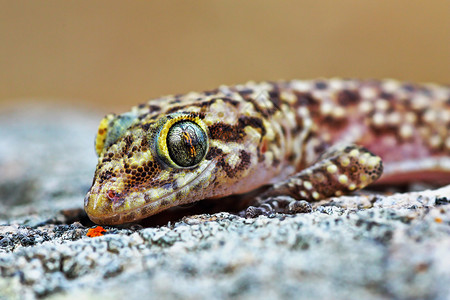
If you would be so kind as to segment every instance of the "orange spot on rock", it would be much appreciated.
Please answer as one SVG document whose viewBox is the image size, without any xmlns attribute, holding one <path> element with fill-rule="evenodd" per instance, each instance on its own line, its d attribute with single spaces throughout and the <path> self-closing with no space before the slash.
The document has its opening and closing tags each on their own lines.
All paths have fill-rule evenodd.
<svg viewBox="0 0 450 300">
<path fill-rule="evenodd" d="M 96 228 L 92 228 L 88 229 L 87 236 L 92 238 L 93 237 L 103 236 L 106 231 L 103 227 L 99 226 L 94 227 Z"/>
<path fill-rule="evenodd" d="M 442 221 L 442 218 L 436 217 L 435 220 L 436 223 L 442 223 L 443 219 Z"/>
</svg>

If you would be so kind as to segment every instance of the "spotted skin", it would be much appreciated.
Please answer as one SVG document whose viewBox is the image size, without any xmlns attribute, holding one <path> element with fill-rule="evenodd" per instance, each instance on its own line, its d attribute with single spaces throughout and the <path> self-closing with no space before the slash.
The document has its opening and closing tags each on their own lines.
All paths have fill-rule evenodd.
<svg viewBox="0 0 450 300">
<path fill-rule="evenodd" d="M 294 213 L 304 209 L 302 203 L 306 200 L 310 202 L 320 200 L 334 196 L 340 196 L 365 187 L 376 180 L 381 176 L 383 169 L 381 158 L 375 155 L 366 149 L 356 145 L 349 145 L 345 146 L 338 146 L 330 148 L 319 158 L 318 162 L 283 181 L 273 184 L 271 188 L 260 196 L 257 200 L 258 207 L 250 206 L 246 211 L 246 217 L 255 217 L 259 215 L 269 215 L 276 212 Z M 289 196 L 290 202 L 283 204 L 279 202 L 285 202 L 289 198 L 283 197 L 280 201 L 279 195 Z"/>
<path fill-rule="evenodd" d="M 99 224 L 120 224 L 140 220 L 171 207 L 208 198 L 215 198 L 248 192 L 264 185 L 273 185 L 262 198 L 272 198 L 265 212 L 272 210 L 294 212 L 307 210 L 304 200 L 314 201 L 345 194 L 364 187 L 381 177 L 377 182 L 392 183 L 407 182 L 413 180 L 439 180 L 441 184 L 450 183 L 450 88 L 445 86 L 408 84 L 392 80 L 372 81 L 331 79 L 323 80 L 250 83 L 233 86 L 223 86 L 211 91 L 163 97 L 135 107 L 130 112 L 119 115 L 110 114 L 101 121 L 96 140 L 96 151 L 99 157 L 92 186 L 85 198 L 85 210 L 92 221 Z M 248 216 L 258 215 L 262 212 L 254 207 L 248 211 Z M 273 197 L 281 199 L 276 205 Z M 268 203 L 259 201 L 261 207 Z M 286 201 L 286 195 L 293 201 Z"/>
</svg>

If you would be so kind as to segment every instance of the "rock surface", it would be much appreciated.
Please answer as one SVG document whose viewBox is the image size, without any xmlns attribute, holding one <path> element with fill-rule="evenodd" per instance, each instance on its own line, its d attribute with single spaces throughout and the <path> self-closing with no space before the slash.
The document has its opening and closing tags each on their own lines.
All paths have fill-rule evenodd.
<svg viewBox="0 0 450 300">
<path fill-rule="evenodd" d="M 156 227 L 131 226 L 107 227 L 105 235 L 91 238 L 86 236 L 88 229 L 96 226 L 88 221 L 82 210 L 83 197 L 90 185 L 96 161 L 92 143 L 100 115 L 67 109 L 28 107 L 29 108 L 0 113 L 0 299 L 100 299 L 140 299 L 144 298 L 194 299 L 205 298 L 274 299 L 281 298 L 314 299 L 450 299 L 450 186 L 435 190 L 386 196 L 381 194 L 364 192 L 356 196 L 336 198 L 330 203 L 315 203 L 312 213 L 245 219 L 228 212 L 212 214 L 190 215 Z"/>
</svg>

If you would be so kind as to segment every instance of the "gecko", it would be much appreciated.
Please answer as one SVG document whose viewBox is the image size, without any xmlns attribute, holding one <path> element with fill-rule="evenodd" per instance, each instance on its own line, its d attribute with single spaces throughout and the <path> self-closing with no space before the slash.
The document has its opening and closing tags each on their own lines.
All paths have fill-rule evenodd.
<svg viewBox="0 0 450 300">
<path fill-rule="evenodd" d="M 270 186 L 246 211 L 247 218 L 275 212 L 294 213 L 301 211 L 305 200 L 311 202 L 344 195 L 363 188 L 375 181 L 390 184 L 421 180 L 427 180 L 444 184 L 450 183 L 450 87 L 436 84 L 414 84 L 391 80 L 361 80 L 333 78 L 329 79 L 252 82 L 231 86 L 222 86 L 213 90 L 161 97 L 134 107 L 124 114 L 109 114 L 101 120 L 94 144 L 98 160 L 92 185 L 84 200 L 85 212 L 94 223 L 111 225 L 136 222 L 172 207 L 209 198 L 219 198 L 235 194 L 243 194 L 263 186 Z"/>
</svg>

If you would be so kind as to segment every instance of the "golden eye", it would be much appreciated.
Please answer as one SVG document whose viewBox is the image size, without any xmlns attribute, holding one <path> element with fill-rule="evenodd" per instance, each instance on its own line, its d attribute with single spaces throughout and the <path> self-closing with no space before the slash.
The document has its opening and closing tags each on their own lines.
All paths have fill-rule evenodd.
<svg viewBox="0 0 450 300">
<path fill-rule="evenodd" d="M 197 165 L 202 160 L 206 153 L 207 147 L 207 135 L 201 127 L 192 121 L 186 120 L 175 123 L 170 129 L 169 129 L 166 140 L 168 152 L 170 157 L 173 162 L 182 167 L 191 167 Z"/>
</svg>

